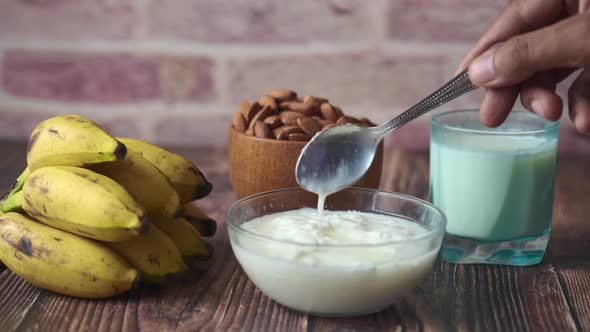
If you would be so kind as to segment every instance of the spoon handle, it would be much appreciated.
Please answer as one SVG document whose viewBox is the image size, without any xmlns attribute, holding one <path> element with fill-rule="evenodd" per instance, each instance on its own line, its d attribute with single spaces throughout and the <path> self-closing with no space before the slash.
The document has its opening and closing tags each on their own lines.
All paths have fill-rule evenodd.
<svg viewBox="0 0 590 332">
<path fill-rule="evenodd" d="M 477 88 L 469 79 L 467 69 L 456 76 L 440 88 L 409 109 L 405 111 L 390 121 L 373 129 L 373 133 L 378 137 L 377 141 L 380 141 L 383 136 L 425 113 L 442 105 L 449 101 Z"/>
</svg>

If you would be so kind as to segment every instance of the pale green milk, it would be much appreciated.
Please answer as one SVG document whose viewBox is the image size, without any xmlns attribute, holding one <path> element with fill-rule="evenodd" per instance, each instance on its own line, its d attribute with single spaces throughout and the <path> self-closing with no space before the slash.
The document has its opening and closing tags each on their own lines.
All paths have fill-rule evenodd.
<svg viewBox="0 0 590 332">
<path fill-rule="evenodd" d="M 495 135 L 454 135 L 437 137 L 433 131 L 430 156 L 431 166 L 431 194 L 433 203 L 444 211 L 448 219 L 447 232 L 454 235 L 486 241 L 496 241 L 539 236 L 548 230 L 551 224 L 556 148 L 556 137 L 552 140 L 545 137 L 528 136 L 523 137 Z"/>
</svg>

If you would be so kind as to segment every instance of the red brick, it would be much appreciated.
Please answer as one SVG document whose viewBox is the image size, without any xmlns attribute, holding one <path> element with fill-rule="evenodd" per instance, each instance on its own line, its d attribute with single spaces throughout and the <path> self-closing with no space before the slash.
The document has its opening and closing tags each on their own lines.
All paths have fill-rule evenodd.
<svg viewBox="0 0 590 332">
<path fill-rule="evenodd" d="M 207 101 L 216 96 L 213 87 L 214 82 L 212 77 L 213 63 L 209 59 L 201 58 L 163 57 L 160 61 L 160 72 L 162 95 L 165 100 L 171 102 L 182 100 L 190 100 Z"/>
<path fill-rule="evenodd" d="M 222 113 L 212 113 L 192 112 L 190 113 L 185 113 L 167 114 L 159 116 L 155 116 L 151 128 L 151 141 L 158 144 L 180 145 L 187 146 L 222 146 L 227 144 L 228 138 L 228 132 L 231 122 L 231 115 L 226 112 Z"/>
<path fill-rule="evenodd" d="M 478 39 L 500 12 L 507 0 L 491 0 L 487 1 L 475 0 L 389 0 L 388 19 L 388 34 L 390 39 L 447 42 L 472 42 Z"/>
<path fill-rule="evenodd" d="M 112 135 L 118 137 L 131 137 L 143 139 L 146 138 L 145 134 L 142 130 L 142 125 L 145 120 L 139 115 L 124 114 L 118 115 L 101 115 L 100 117 L 92 116 L 88 117 L 100 125 L 103 129 Z"/>
<path fill-rule="evenodd" d="M 375 37 L 379 22 L 372 15 L 375 11 L 375 2 L 356 0 L 340 1 L 336 0 L 324 1 L 307 0 L 295 1 L 275 1 L 269 0 L 247 1 L 219 0 L 215 1 L 201 0 L 152 1 L 149 8 L 149 35 L 157 37 L 192 40 L 203 42 L 271 42 L 292 43 L 312 41 L 366 41 Z"/>
<path fill-rule="evenodd" d="M 27 140 L 33 129 L 41 122 L 53 116 L 60 114 L 65 114 L 68 112 L 57 112 L 49 109 L 46 111 L 33 111 L 26 109 L 14 109 L 0 106 L 0 139 L 10 138 Z M 142 118 L 135 115 L 126 114 L 98 115 L 88 114 L 93 112 L 84 111 L 81 115 L 85 116 L 97 123 L 108 132 L 115 136 L 137 137 L 141 137 L 145 134 L 140 129 Z"/>
<path fill-rule="evenodd" d="M 6 53 L 2 65 L 2 84 L 5 91 L 15 96 L 77 102 L 120 103 L 163 99 L 168 101 L 183 100 L 208 100 L 213 94 L 213 86 L 211 74 L 212 64 L 210 60 L 198 57 L 188 59 L 163 56 L 145 56 L 133 54 L 106 54 L 43 52 L 13 50 Z M 175 74 L 178 79 L 171 78 L 171 73 Z"/>
<path fill-rule="evenodd" d="M 158 63 L 148 59 L 139 58 L 128 55 L 105 55 L 71 54 L 52 52 L 11 51 L 6 54 L 3 63 L 3 74 L 2 81 L 5 91 L 16 96 L 39 98 L 68 101 L 111 102 L 124 102 L 154 99 L 160 94 L 158 75 Z"/>
<path fill-rule="evenodd" d="M 8 138 L 11 139 L 28 140 L 29 137 L 33 129 L 42 121 L 53 115 L 45 112 L 37 112 L 28 110 L 10 109 L 2 108 L 0 105 L 0 139 L 4 139 Z"/>
<path fill-rule="evenodd" d="M 118 39 L 129 38 L 133 36 L 134 30 L 137 25 L 138 15 L 133 5 L 134 0 L 112 1 L 100 0 L 90 1 L 54 0 L 46 1 L 38 0 L 18 1 L 0 1 L 0 40 L 83 40 L 93 38 Z"/>
<path fill-rule="evenodd" d="M 307 93 L 328 98 L 345 111 L 355 115 L 354 107 L 369 111 L 374 107 L 395 109 L 411 106 L 450 78 L 446 69 L 448 57 L 444 54 L 436 55 L 423 55 L 419 53 L 407 54 L 384 54 L 369 50 L 368 51 L 339 54 L 318 54 L 295 56 L 283 56 L 275 58 L 237 59 L 229 62 L 227 70 L 229 86 L 232 98 L 231 102 L 235 104 L 243 99 L 256 99 L 269 89 L 281 87 L 291 88 L 303 95 Z"/>
</svg>

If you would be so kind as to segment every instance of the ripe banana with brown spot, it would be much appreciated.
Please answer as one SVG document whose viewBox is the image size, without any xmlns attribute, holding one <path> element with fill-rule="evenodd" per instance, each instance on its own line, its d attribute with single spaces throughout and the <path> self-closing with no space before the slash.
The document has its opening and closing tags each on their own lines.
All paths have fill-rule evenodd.
<svg viewBox="0 0 590 332">
<path fill-rule="evenodd" d="M 192 226 L 189 222 L 182 218 L 177 218 L 173 220 L 163 219 L 154 219 L 153 223 L 171 239 L 179 250 L 185 261 L 189 261 L 193 258 L 209 258 L 212 253 L 212 249 L 204 240 L 196 228 Z"/>
<path fill-rule="evenodd" d="M 205 214 L 198 206 L 193 203 L 183 205 L 184 209 L 183 218 L 193 225 L 199 232 L 202 236 L 207 237 L 211 237 L 215 234 L 217 229 L 217 225 L 216 221 Z"/>
<path fill-rule="evenodd" d="M 129 149 L 127 154 L 123 160 L 107 163 L 96 164 L 88 166 L 88 168 L 100 174 L 107 176 L 122 185 L 145 209 L 147 215 L 151 218 L 173 218 L 179 216 L 182 211 L 182 207 L 179 195 L 163 173 L 158 170 L 154 165 L 140 155 Z"/>
<path fill-rule="evenodd" d="M 207 180 L 203 174 L 194 164 L 184 157 L 158 146 L 146 142 L 141 140 L 129 138 L 116 138 L 128 147 L 128 149 L 132 150 L 141 155 L 157 167 L 170 181 L 181 197 L 182 203 L 187 203 L 207 196 L 212 190 L 213 186 Z"/>
<path fill-rule="evenodd" d="M 152 224 L 147 233 L 141 236 L 137 237 L 125 242 L 111 243 L 106 243 L 107 246 L 119 254 L 124 258 L 134 267 L 142 273 L 142 280 L 151 283 L 162 283 L 166 281 L 168 276 L 180 273 L 187 270 L 186 266 L 179 250 L 171 239 L 163 232 Z"/>
<path fill-rule="evenodd" d="M 139 272 L 131 267 L 122 257 L 100 243 L 66 232 L 49 227 L 17 213 L 7 213 L 0 216 L 0 258 L 8 268 L 25 280 L 41 288 L 67 295 L 85 298 L 106 298 L 123 292 L 133 288 L 138 284 Z"/>
<path fill-rule="evenodd" d="M 123 159 L 126 154 L 126 146 L 119 142 L 95 123 L 88 119 L 78 115 L 61 115 L 43 121 L 34 129 L 30 137 L 27 150 L 27 156 L 28 168 L 32 171 L 45 166 L 79 166 Z"/>
<path fill-rule="evenodd" d="M 149 225 L 143 209 L 124 188 L 112 179 L 83 168 L 68 166 L 52 166 L 38 169 L 32 172 L 25 182 L 22 191 L 21 207 L 32 217 L 50 226 L 83 236 L 104 241 L 124 241 L 144 233 Z"/>
</svg>

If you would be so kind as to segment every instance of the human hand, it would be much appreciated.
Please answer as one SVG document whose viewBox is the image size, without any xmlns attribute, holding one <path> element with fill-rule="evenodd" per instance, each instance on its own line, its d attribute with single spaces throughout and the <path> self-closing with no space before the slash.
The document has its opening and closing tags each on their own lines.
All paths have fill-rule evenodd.
<svg viewBox="0 0 590 332">
<path fill-rule="evenodd" d="M 461 63 L 459 70 L 469 68 L 470 78 L 474 84 L 486 88 L 485 96 L 481 106 L 480 118 L 482 123 L 491 127 L 498 126 L 505 120 L 512 108 L 519 94 L 523 106 L 529 110 L 552 121 L 558 120 L 562 115 L 563 102 L 555 92 L 556 85 L 578 69 L 582 70 L 570 88 L 568 94 L 569 112 L 577 130 L 590 135 L 590 9 L 590 0 L 513 0 L 505 8 L 501 14 L 468 54 Z"/>
</svg>

